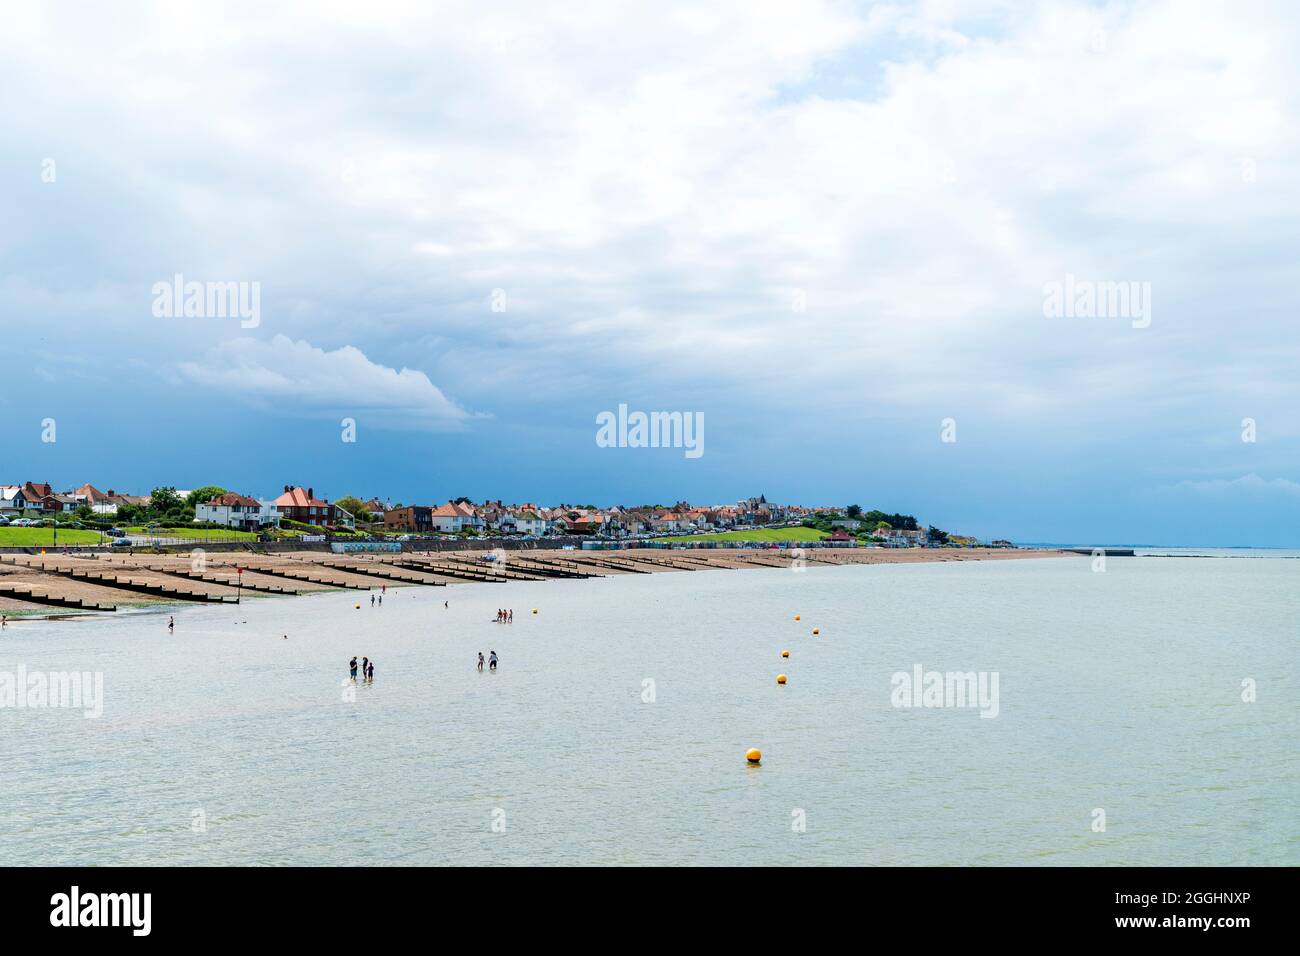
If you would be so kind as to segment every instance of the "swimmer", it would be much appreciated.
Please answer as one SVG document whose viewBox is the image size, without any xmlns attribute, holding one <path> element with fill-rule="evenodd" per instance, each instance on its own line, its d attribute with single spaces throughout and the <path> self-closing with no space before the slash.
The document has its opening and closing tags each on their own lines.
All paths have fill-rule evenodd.
<svg viewBox="0 0 1300 956">
<path fill-rule="evenodd" d="M 350 675 L 352 680 L 355 681 L 357 676 L 357 670 L 358 664 L 357 659 L 354 654 L 350 662 Z"/>
<path fill-rule="evenodd" d="M 477 669 L 480 673 L 483 671 L 484 663 L 484 657 L 481 651 L 478 654 L 477 665 Z"/>
<path fill-rule="evenodd" d="M 169 622 L 168 626 L 169 632 L 174 632 L 174 617 L 169 616 Z"/>
<path fill-rule="evenodd" d="M 495 650 L 490 651 L 489 664 L 489 669 L 492 671 L 496 671 L 498 660 Z"/>
</svg>

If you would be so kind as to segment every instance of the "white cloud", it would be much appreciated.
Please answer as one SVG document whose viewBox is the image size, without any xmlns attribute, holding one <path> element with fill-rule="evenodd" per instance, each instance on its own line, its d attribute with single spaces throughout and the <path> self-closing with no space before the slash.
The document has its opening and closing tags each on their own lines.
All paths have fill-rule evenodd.
<svg viewBox="0 0 1300 956">
<path fill-rule="evenodd" d="M 279 334 L 269 341 L 247 338 L 227 341 L 214 348 L 201 362 L 180 362 L 179 371 L 188 381 L 261 405 L 292 413 L 313 412 L 346 415 L 378 413 L 370 424 L 376 427 L 416 427 L 430 429 L 452 429 L 462 427 L 470 415 L 442 393 L 423 372 L 406 368 L 398 370 L 370 361 L 360 349 L 349 345 L 329 352 Z"/>
<path fill-rule="evenodd" d="M 1300 398 L 1292 368 L 1300 355 L 1286 317 L 1268 311 L 1295 299 L 1290 210 L 1300 204 L 1295 15 L 1285 4 L 1113 3 L 759 3 L 739 1 L 673 11 L 652 2 L 569 6 L 387 3 L 152 8 L 128 17 L 108 8 L 16 16 L 0 39 L 8 77 L 0 102 L 24 157 L 65 153 L 52 130 L 79 129 L 55 188 L 73 190 L 93 171 L 100 212 L 77 223 L 100 259 L 83 273 L 125 271 L 149 252 L 149 275 L 256 278 L 296 308 L 267 317 L 268 327 L 300 338 L 347 342 L 361 308 L 376 339 L 394 351 L 435 342 L 445 361 L 430 373 L 460 396 L 548 395 L 575 373 L 648 387 L 724 380 L 741 402 L 822 409 L 846 383 L 870 377 L 852 400 L 894 410 L 952 404 L 1007 421 L 1128 421 L 1135 406 L 1203 410 L 1244 383 L 1282 383 L 1250 413 L 1278 418 Z M 1042 284 L 1065 275 L 1152 281 L 1157 308 L 1151 330 L 1043 319 Z M 48 228 L 46 204 L 13 221 L 14 234 L 40 237 Z M 123 209 L 141 222 L 136 243 L 116 243 Z M 489 314 L 486 296 L 497 286 L 511 295 L 507 314 Z M 795 369 L 802 383 L 796 392 L 772 390 L 770 381 Z M 806 291 L 808 312 L 791 314 L 790 289 Z"/>
</svg>

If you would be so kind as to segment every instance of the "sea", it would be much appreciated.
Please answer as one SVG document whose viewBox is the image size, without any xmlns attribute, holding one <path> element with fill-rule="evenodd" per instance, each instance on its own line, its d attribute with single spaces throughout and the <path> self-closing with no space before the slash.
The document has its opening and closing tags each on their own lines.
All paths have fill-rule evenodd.
<svg viewBox="0 0 1300 956">
<path fill-rule="evenodd" d="M 591 579 L 388 589 L 373 607 L 366 591 L 245 599 L 241 605 L 177 605 L 70 620 L 12 622 L 0 635 L 0 750 L 5 770 L 0 813 L 0 865 L 1298 865 L 1300 849 L 1300 561 L 1293 552 L 1174 553 L 1158 549 L 1099 562 L 1088 556 L 910 564 L 672 572 Z M 31 698 L 31 680 L 57 682 L 81 674 L 94 702 Z M 374 682 L 349 679 L 352 656 L 374 660 Z M 498 608 L 514 609 L 513 624 L 495 623 Z M 494 650 L 496 672 L 475 665 Z"/>
</svg>

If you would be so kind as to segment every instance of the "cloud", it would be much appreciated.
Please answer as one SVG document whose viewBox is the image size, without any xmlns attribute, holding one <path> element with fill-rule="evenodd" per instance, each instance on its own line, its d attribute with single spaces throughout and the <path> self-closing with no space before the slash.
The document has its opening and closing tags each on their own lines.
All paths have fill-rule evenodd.
<svg viewBox="0 0 1300 956">
<path fill-rule="evenodd" d="M 459 395 L 548 394 L 568 371 L 601 357 L 585 374 L 652 387 L 720 377 L 760 405 L 771 390 L 753 384 L 797 364 L 807 405 L 822 408 L 844 381 L 870 369 L 873 408 L 907 409 L 956 400 L 1015 421 L 1056 416 L 1112 362 L 1135 367 L 1090 401 L 1098 419 L 1140 401 L 1206 403 L 1202 380 L 1245 367 L 1247 382 L 1291 381 L 1279 372 L 1300 357 L 1268 310 L 1294 296 L 1277 254 L 1238 255 L 1243 247 L 1285 248 L 1287 221 L 1273 212 L 1300 203 L 1296 179 L 1294 19 L 1283 6 L 1227 11 L 1214 5 L 1047 2 L 1036 6 L 959 4 L 723 3 L 695 12 L 633 2 L 583 10 L 502 4 L 492 15 L 455 1 L 429 12 L 417 4 L 312 4 L 268 15 L 254 7 L 154 9 L 122 24 L 84 9 L 74 17 L 16 17 L 0 44 L 11 81 L 0 99 L 27 156 L 62 152 L 50 127 L 79 129 L 104 147 L 94 169 L 73 151 L 45 196 L 78 193 L 103 214 L 53 224 L 61 242 L 85 238 L 92 280 L 150 260 L 149 279 L 174 273 L 262 280 L 268 299 L 295 303 L 265 321 L 294 338 L 343 340 L 362 309 L 378 343 L 397 351 L 437 342 L 445 363 L 430 372 Z M 1042 286 L 1069 273 L 1089 278 L 1152 281 L 1159 304 L 1152 329 L 1042 318 Z M 111 225 L 124 209 L 141 218 L 140 244 L 113 243 Z M 14 224 L 38 240 L 50 228 L 48 201 Z M 491 315 L 486 300 L 496 286 L 510 293 L 508 313 Z M 49 52 L 56 46 L 80 64 L 74 83 Z M 486 363 L 510 372 L 510 382 L 490 383 L 477 371 Z M 136 169 L 167 169 L 141 195 Z M 1226 313 L 1253 311 L 1227 335 Z M 1279 405 L 1299 398 L 1294 384 L 1271 398 Z"/>
<path fill-rule="evenodd" d="M 1140 491 L 1187 476 L 1295 473 L 1300 353 L 1293 312 L 1300 177 L 1300 18 L 1291 4 L 1097 0 L 782 3 L 723 0 L 690 11 L 642 2 L 569 5 L 382 3 L 232 4 L 217 6 L 14 6 L 0 28 L 0 157 L 9 235 L 0 311 L 35 318 L 68 352 L 199 364 L 191 325 L 146 326 L 150 283 L 171 276 L 262 282 L 263 332 L 311 342 L 361 342 L 374 357 L 418 355 L 421 369 L 461 405 L 495 413 L 494 429 L 514 428 L 522 453 L 549 454 L 540 437 L 626 399 L 645 407 L 701 409 L 732 424 L 737 465 L 709 491 L 722 495 L 765 460 L 759 436 L 799 440 L 805 454 L 836 460 L 845 475 L 879 459 L 883 495 L 911 495 L 942 417 L 959 414 L 963 449 L 997 449 L 996 463 L 935 493 L 976 502 L 1004 489 L 1015 508 L 1020 479 L 1051 465 L 1065 475 L 1093 465 Z M 1069 274 L 1091 281 L 1151 281 L 1155 308 L 1148 330 L 1123 321 L 1045 319 L 1043 286 Z M 1262 423 L 1257 458 L 1235 438 L 1243 415 Z M 40 158 L 58 160 L 58 183 L 40 182 Z M 801 478 L 817 500 L 826 472 Z M 491 311 L 494 288 L 509 294 L 506 311 Z M 207 377 L 241 368 L 226 354 Z M 129 409 L 127 398 L 105 389 L 101 401 Z"/>
<path fill-rule="evenodd" d="M 353 415 L 369 412 L 380 413 L 372 424 L 376 427 L 416 427 L 434 430 L 459 429 L 472 416 L 451 400 L 421 371 L 404 368 L 399 370 L 370 361 L 362 351 L 352 345 L 329 351 L 278 334 L 269 341 L 245 338 L 220 343 L 200 362 L 179 362 L 179 371 L 186 380 L 266 407 L 294 413 L 321 413 Z"/>
</svg>

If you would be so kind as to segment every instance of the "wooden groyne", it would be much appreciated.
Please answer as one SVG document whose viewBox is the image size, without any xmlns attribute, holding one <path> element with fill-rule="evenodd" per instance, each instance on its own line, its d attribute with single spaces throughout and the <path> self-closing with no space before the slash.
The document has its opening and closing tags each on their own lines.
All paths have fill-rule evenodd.
<svg viewBox="0 0 1300 956">
<path fill-rule="evenodd" d="M 6 594 L 23 601 L 52 606 L 75 609 L 112 612 L 117 610 L 116 606 L 84 601 L 83 599 L 63 597 L 35 590 L 29 586 L 5 583 L 0 583 L 0 594 Z"/>
<path fill-rule="evenodd" d="M 229 604 L 244 598 L 299 595 L 324 590 L 372 590 L 382 587 L 445 586 L 459 584 L 505 584 L 587 579 L 613 575 L 745 569 L 786 569 L 801 566 L 828 568 L 851 564 L 953 562 L 1058 556 L 1067 552 L 1000 549 L 730 549 L 678 551 L 657 548 L 586 551 L 534 549 L 508 551 L 506 560 L 483 561 L 483 550 L 335 554 L 315 548 L 289 553 L 226 553 L 196 567 L 186 554 L 96 554 L 64 555 L 18 554 L 0 555 L 0 609 L 18 614 L 48 606 L 91 611 L 111 611 L 123 606 L 177 602 Z M 1104 549 L 1107 556 L 1132 556 L 1132 549 Z M 1069 553 L 1092 555 L 1092 549 L 1069 549 Z"/>
</svg>

